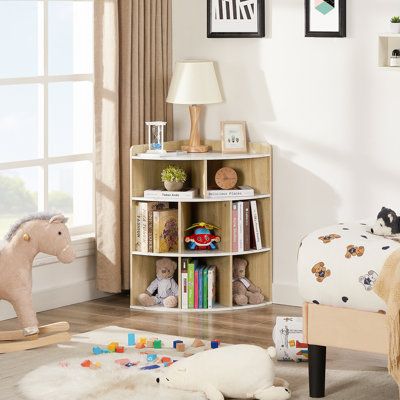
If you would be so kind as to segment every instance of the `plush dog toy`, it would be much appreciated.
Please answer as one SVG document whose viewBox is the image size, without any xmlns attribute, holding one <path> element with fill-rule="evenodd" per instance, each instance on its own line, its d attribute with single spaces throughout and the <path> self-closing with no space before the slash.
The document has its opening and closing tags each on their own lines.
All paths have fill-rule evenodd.
<svg viewBox="0 0 400 400">
<path fill-rule="evenodd" d="M 156 274 L 157 278 L 149 285 L 145 293 L 140 294 L 138 298 L 139 302 L 144 306 L 164 305 L 166 307 L 172 308 L 177 306 L 178 302 L 178 286 L 173 277 L 175 271 L 177 267 L 177 263 L 169 258 L 163 258 L 156 261 Z M 156 291 L 157 289 L 157 295 L 153 295 Z"/>
<path fill-rule="evenodd" d="M 384 236 L 395 235 L 400 234 L 400 219 L 394 211 L 386 207 L 382 207 L 381 211 L 377 214 L 377 219 L 374 225 L 371 229 L 371 233 Z"/>
<path fill-rule="evenodd" d="M 254 285 L 246 276 L 246 268 L 248 264 L 247 260 L 240 258 L 236 257 L 233 261 L 233 282 L 232 286 L 233 296 L 233 303 L 237 305 L 256 304 L 261 304 L 264 300 L 264 296 L 261 292 L 261 289 Z"/>
<path fill-rule="evenodd" d="M 252 398 L 262 400 L 285 400 L 291 397 L 288 383 L 282 379 L 276 378 L 273 360 L 276 356 L 275 348 L 271 347 L 266 350 L 260 347 L 252 345 L 233 345 L 197 353 L 190 357 L 177 361 L 164 371 L 156 380 L 159 384 L 176 389 L 203 392 L 209 400 L 223 400 L 224 396 L 228 398 L 239 399 Z"/>
</svg>

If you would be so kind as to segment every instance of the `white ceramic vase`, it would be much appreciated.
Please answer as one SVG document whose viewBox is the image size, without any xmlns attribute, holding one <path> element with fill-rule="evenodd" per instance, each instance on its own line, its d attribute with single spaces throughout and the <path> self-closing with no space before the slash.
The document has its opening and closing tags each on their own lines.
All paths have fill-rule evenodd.
<svg viewBox="0 0 400 400">
<path fill-rule="evenodd" d="M 179 191 L 181 190 L 183 186 L 183 182 L 178 182 L 174 181 L 170 182 L 165 181 L 164 184 L 165 187 L 167 191 Z"/>
<path fill-rule="evenodd" d="M 391 25 L 391 32 L 396 34 L 400 34 L 400 23 L 393 23 L 389 24 Z"/>
</svg>

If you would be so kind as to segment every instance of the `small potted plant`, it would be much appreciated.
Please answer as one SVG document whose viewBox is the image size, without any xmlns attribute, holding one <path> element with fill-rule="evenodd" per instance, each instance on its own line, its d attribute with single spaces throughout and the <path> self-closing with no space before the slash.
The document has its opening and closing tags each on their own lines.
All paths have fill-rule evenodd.
<svg viewBox="0 0 400 400">
<path fill-rule="evenodd" d="M 391 19 L 391 32 L 394 33 L 400 33 L 400 16 L 393 16 Z"/>
<path fill-rule="evenodd" d="M 187 178 L 186 172 L 181 168 L 177 166 L 173 165 L 169 165 L 168 167 L 164 168 L 161 174 L 161 179 L 167 191 L 178 191 L 182 189 L 183 185 Z"/>
</svg>

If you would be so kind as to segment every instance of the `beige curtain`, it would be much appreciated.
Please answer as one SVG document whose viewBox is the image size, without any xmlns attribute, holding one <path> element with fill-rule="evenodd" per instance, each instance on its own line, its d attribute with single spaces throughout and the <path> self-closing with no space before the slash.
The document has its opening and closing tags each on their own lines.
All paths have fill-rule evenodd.
<svg viewBox="0 0 400 400">
<path fill-rule="evenodd" d="M 167 140 L 171 140 L 172 124 L 172 108 L 165 103 L 171 71 L 171 0 L 96 0 L 94 4 L 95 24 L 94 32 L 95 50 L 95 118 L 96 184 L 96 225 L 97 247 L 97 285 L 99 290 L 114 293 L 129 288 L 129 232 L 130 209 L 129 186 L 129 150 L 131 145 L 145 143 L 145 120 L 164 120 L 168 121 Z"/>
</svg>

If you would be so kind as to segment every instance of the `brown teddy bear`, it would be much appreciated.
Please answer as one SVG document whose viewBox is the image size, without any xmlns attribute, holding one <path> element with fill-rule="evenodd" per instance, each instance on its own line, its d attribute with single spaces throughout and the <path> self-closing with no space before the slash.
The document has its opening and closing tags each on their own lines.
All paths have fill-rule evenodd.
<svg viewBox="0 0 400 400">
<path fill-rule="evenodd" d="M 146 293 L 143 293 L 138 296 L 138 301 L 144 306 L 162 305 L 166 307 L 173 308 L 177 306 L 178 302 L 178 286 L 173 277 L 175 271 L 177 267 L 177 263 L 169 258 L 163 258 L 156 261 L 156 274 L 157 278 L 150 284 L 146 290 Z M 157 289 L 157 293 L 154 297 L 153 295 Z"/>
<path fill-rule="evenodd" d="M 311 272 L 315 275 L 316 279 L 319 283 L 323 282 L 326 277 L 327 279 L 330 275 L 331 277 L 331 271 L 324 266 L 326 265 L 322 262 L 318 262 L 320 263 L 315 264 L 311 270 Z"/>
<path fill-rule="evenodd" d="M 261 289 L 255 286 L 250 280 L 246 278 L 246 268 L 248 263 L 245 259 L 241 258 L 234 258 L 233 263 L 233 282 L 232 286 L 233 296 L 233 303 L 237 305 L 256 304 L 261 304 L 264 300 L 264 296 L 261 292 Z"/>
</svg>

